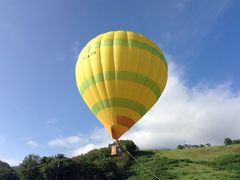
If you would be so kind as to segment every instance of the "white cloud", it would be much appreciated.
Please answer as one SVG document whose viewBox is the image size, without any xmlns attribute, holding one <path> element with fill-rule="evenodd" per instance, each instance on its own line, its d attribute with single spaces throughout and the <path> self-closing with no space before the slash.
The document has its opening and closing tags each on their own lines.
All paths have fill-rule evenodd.
<svg viewBox="0 0 240 180">
<path fill-rule="evenodd" d="M 200 83 L 193 87 L 188 87 L 185 82 L 183 74 L 172 61 L 169 65 L 169 77 L 168 82 L 163 94 L 153 108 L 136 124 L 132 130 L 123 137 L 123 139 L 127 138 L 131 139 L 142 148 L 148 149 L 149 148 L 174 148 L 179 144 L 183 144 L 185 139 L 186 143 L 195 144 L 205 143 L 209 142 L 216 145 L 222 144 L 225 137 L 240 138 L 240 123 L 239 119 L 240 115 L 240 92 L 232 92 L 229 83 L 224 83 L 211 88 L 206 84 Z"/>
<path fill-rule="evenodd" d="M 106 130 L 105 128 L 95 128 L 94 130 L 89 137 L 89 140 L 92 142 L 103 143 L 107 144 L 105 143 L 110 143 L 112 140 L 110 136 Z"/>
<path fill-rule="evenodd" d="M 40 145 L 35 141 L 30 139 L 26 141 L 28 142 L 27 143 L 28 145 L 36 147 Z"/>
<path fill-rule="evenodd" d="M 71 137 L 61 138 L 57 138 L 52 140 L 48 142 L 48 145 L 52 147 L 58 146 L 59 147 L 70 147 L 78 145 L 81 143 L 85 142 L 85 140 L 84 140 L 78 136 L 69 136 Z"/>
<path fill-rule="evenodd" d="M 71 156 L 75 156 L 80 155 L 86 153 L 91 150 L 98 148 L 100 148 L 106 146 L 106 144 L 87 144 L 82 147 L 77 148 L 72 151 Z"/>
<path fill-rule="evenodd" d="M 0 157 L 1 161 L 7 162 L 10 166 L 18 166 L 21 162 L 21 160 L 14 159 L 1 158 Z"/>
<path fill-rule="evenodd" d="M 71 151 L 70 156 L 75 156 L 80 155 L 86 153 L 91 150 L 94 149 L 109 146 L 107 145 L 113 142 L 113 141 L 110 136 L 107 132 L 105 128 L 95 128 L 91 134 L 86 138 L 86 142 L 89 142 L 84 145 L 76 148 Z"/>
<path fill-rule="evenodd" d="M 69 155 L 70 156 L 75 156 L 86 153 L 87 152 L 93 149 L 98 148 L 109 146 L 107 145 L 113 142 L 113 141 L 107 132 L 104 128 L 94 128 L 94 130 L 89 134 L 81 135 L 81 137 L 77 136 L 73 136 L 62 138 L 57 138 L 52 140 L 48 142 L 48 145 L 52 147 L 61 147 L 69 149 L 67 150 L 69 151 L 65 153 Z"/>
<path fill-rule="evenodd" d="M 30 137 L 26 137 L 25 140 L 26 140 L 26 144 L 33 147 L 37 147 L 41 145 L 36 141 L 34 140 Z"/>
<path fill-rule="evenodd" d="M 204 83 L 199 83 L 193 87 L 189 87 L 184 79 L 184 67 L 177 65 L 170 60 L 169 67 L 169 76 L 167 86 L 159 100 L 149 112 L 131 129 L 120 139 L 132 139 L 141 149 L 176 148 L 177 144 L 182 144 L 185 142 L 191 144 L 210 143 L 213 145 L 222 145 L 225 137 L 240 138 L 240 123 L 239 119 L 240 115 L 240 91 L 236 92 L 231 91 L 230 83 L 226 82 L 215 86 Z M 70 154 L 72 156 L 79 155 L 95 148 L 105 147 L 113 141 L 110 136 L 104 128 L 96 128 L 89 134 L 84 136 L 85 142 L 72 148 Z M 58 144 L 68 144 L 64 141 L 58 139 L 49 144 L 55 145 Z M 168 59 L 173 59 L 170 55 Z"/>
</svg>

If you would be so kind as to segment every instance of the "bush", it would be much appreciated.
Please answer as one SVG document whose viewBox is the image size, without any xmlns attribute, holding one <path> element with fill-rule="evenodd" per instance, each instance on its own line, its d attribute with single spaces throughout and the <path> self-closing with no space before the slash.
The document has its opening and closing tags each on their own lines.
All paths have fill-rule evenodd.
<svg viewBox="0 0 240 180">
<path fill-rule="evenodd" d="M 212 163 L 214 167 L 221 169 L 235 170 L 240 171 L 240 154 L 230 154 L 228 155 L 224 155 L 219 157 L 214 160 L 213 161 Z"/>
<path fill-rule="evenodd" d="M 225 138 L 224 140 L 224 144 L 227 145 L 236 144 L 240 144 L 240 139 L 233 140 L 229 138 Z"/>
<path fill-rule="evenodd" d="M 228 145 L 232 144 L 232 140 L 229 138 L 225 138 L 224 140 L 224 144 L 227 145 Z"/>
<path fill-rule="evenodd" d="M 138 149 L 138 148 L 132 140 L 121 140 L 119 141 L 120 143 L 130 154 L 134 155 Z"/>
<path fill-rule="evenodd" d="M 232 144 L 240 144 L 240 139 L 236 139 L 238 140 L 232 140 Z"/>
<path fill-rule="evenodd" d="M 186 148 L 182 145 L 179 145 L 178 144 L 177 149 L 183 149 Z"/>
</svg>

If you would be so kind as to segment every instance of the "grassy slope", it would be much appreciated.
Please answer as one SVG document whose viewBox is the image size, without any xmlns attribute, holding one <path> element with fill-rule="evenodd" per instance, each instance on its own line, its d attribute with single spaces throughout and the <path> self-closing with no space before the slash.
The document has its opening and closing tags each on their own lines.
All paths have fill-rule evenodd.
<svg viewBox="0 0 240 180">
<path fill-rule="evenodd" d="M 155 174 L 162 179 L 227 179 L 240 179 L 240 144 L 235 145 L 219 146 L 204 148 L 186 149 L 178 150 L 155 150 L 143 151 L 139 153 L 136 157 L 144 166 L 150 170 Z M 128 169 L 125 173 L 128 179 L 154 179 L 151 175 L 142 169 L 137 163 L 133 163 Z M 225 163 L 226 159 L 229 159 L 229 161 Z"/>
<path fill-rule="evenodd" d="M 237 153 L 240 153 L 240 144 L 235 144 L 237 145 L 220 146 L 216 146 L 205 148 L 184 149 L 170 150 L 155 150 L 151 151 L 153 152 L 160 156 L 163 156 L 174 159 L 189 159 L 193 161 L 212 160 L 222 155 Z"/>
</svg>

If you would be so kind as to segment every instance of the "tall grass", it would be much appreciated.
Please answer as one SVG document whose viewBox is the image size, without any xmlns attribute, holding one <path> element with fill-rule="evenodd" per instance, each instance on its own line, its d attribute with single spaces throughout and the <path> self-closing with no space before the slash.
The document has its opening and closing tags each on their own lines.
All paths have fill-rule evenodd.
<svg viewBox="0 0 240 180">
<path fill-rule="evenodd" d="M 213 147 L 192 149 L 172 150 L 158 150 L 140 151 L 136 157 L 141 164 L 161 179 L 167 179 L 200 180 L 205 179 L 214 180 L 224 180 L 228 179 L 239 180 L 240 178 L 240 145 L 231 145 L 229 146 L 219 146 Z M 136 163 L 132 162 L 125 170 L 125 174 L 127 179 L 155 179 L 153 177 Z"/>
</svg>

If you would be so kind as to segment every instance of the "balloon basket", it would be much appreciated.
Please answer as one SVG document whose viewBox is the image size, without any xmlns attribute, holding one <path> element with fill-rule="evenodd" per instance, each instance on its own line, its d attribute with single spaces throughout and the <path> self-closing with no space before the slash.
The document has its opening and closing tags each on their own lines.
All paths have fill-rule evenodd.
<svg viewBox="0 0 240 180">
<path fill-rule="evenodd" d="M 112 144 L 111 149 L 111 156 L 121 156 L 122 154 L 122 152 L 118 141 L 117 140 Z"/>
</svg>

